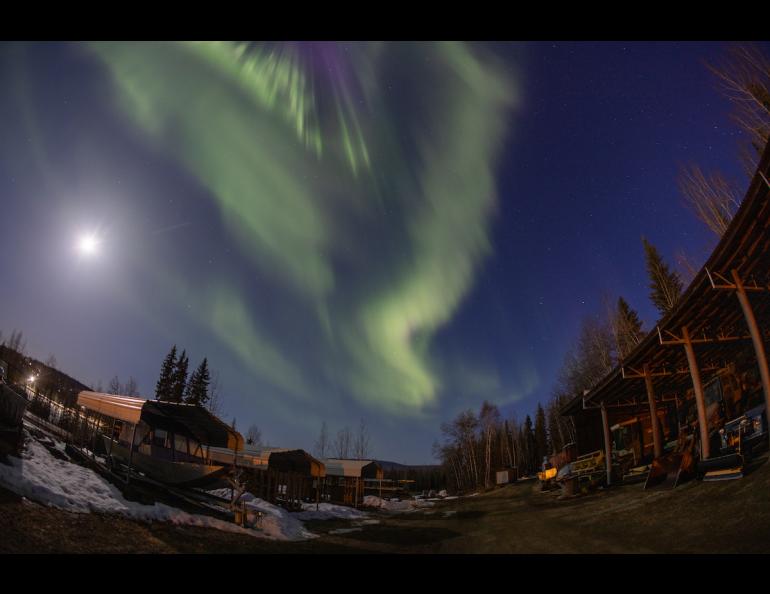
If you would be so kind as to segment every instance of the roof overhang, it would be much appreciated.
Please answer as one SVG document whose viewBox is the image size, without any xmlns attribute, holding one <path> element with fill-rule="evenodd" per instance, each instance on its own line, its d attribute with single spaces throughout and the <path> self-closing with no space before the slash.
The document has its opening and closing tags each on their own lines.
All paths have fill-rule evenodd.
<svg viewBox="0 0 770 594">
<path fill-rule="evenodd" d="M 145 399 L 87 391 L 81 391 L 78 395 L 77 404 L 88 409 L 129 423 L 136 424 L 139 422 L 144 404 L 147 402 Z"/>
<path fill-rule="evenodd" d="M 633 408 L 646 406 L 645 367 L 650 376 L 656 398 L 667 399 L 681 398 L 693 386 L 683 340 L 683 327 L 687 329 L 694 345 L 703 382 L 707 382 L 729 363 L 753 353 L 748 328 L 739 302 L 729 283 L 734 269 L 749 293 L 751 306 L 765 340 L 770 339 L 770 245 L 770 145 L 768 144 L 739 209 L 705 265 L 696 275 L 674 309 L 657 324 L 625 359 L 586 394 L 575 397 L 560 410 L 562 415 L 575 415 L 586 409 L 602 405 Z"/>
</svg>

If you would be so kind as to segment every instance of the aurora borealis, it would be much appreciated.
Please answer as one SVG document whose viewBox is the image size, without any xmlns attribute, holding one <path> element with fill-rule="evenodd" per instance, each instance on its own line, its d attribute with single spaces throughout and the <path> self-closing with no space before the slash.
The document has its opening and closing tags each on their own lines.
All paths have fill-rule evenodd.
<svg viewBox="0 0 770 594">
<path fill-rule="evenodd" d="M 642 249 L 617 235 L 621 218 L 632 217 L 631 240 L 649 231 L 653 211 L 679 208 L 670 228 L 701 246 L 705 237 L 673 201 L 676 157 L 660 179 L 628 179 L 631 170 L 614 167 L 615 157 L 644 167 L 656 148 L 627 140 L 637 131 L 613 131 L 608 123 L 587 126 L 587 121 L 616 117 L 628 84 L 602 78 L 607 104 L 581 108 L 584 98 L 554 89 L 585 70 L 562 56 L 550 64 L 551 44 L 381 43 L 102 42 L 75 44 L 4 44 L 0 63 L 5 89 L 0 112 L 5 131 L 0 150 L 4 207 L 15 216 L 2 222 L 3 264 L 12 272 L 1 294 L 0 329 L 22 328 L 40 358 L 54 352 L 64 370 L 87 382 L 135 375 L 144 394 L 151 396 L 161 359 L 173 342 L 219 371 L 228 414 L 244 429 L 255 422 L 272 444 L 310 449 L 324 420 L 332 430 L 367 419 L 377 457 L 427 463 L 439 422 L 485 399 L 527 411 L 548 394 L 551 378 L 583 314 L 599 303 L 600 290 L 623 291 L 645 315 L 643 269 L 624 275 Z M 726 121 L 726 110 L 713 91 L 711 110 L 696 108 L 695 120 L 652 134 L 665 145 L 699 141 L 672 139 Z M 106 253 L 93 264 L 68 262 L 65 245 L 82 226 L 100 229 Z M 633 187 L 645 189 L 616 209 L 604 193 Z M 691 69 L 701 54 L 693 45 L 670 68 Z M 650 111 L 671 109 L 668 98 L 651 91 L 644 99 Z M 568 139 L 603 146 L 593 157 Z M 565 103 L 564 117 L 539 113 Z M 604 161 L 608 172 L 603 181 L 592 167 Z M 618 280 L 592 290 L 608 272 Z M 19 255 L 24 266 L 8 263 L 10 250 Z M 583 222 L 582 217 L 602 211 L 599 221 Z M 620 45 L 589 50 L 621 53 Z M 697 84 L 707 90 L 707 73 L 700 73 Z M 608 233 L 589 237 L 592 224 Z M 610 135 L 621 145 L 607 149 Z"/>
<path fill-rule="evenodd" d="M 373 407 L 414 414 L 434 402 L 439 383 L 424 346 L 450 317 L 471 284 L 477 266 L 488 249 L 487 224 L 495 196 L 493 170 L 514 92 L 504 75 L 459 44 L 430 45 L 428 65 L 409 74 L 444 87 L 443 96 L 419 95 L 412 104 L 393 106 L 378 86 L 393 51 L 376 44 L 356 47 L 354 59 L 337 44 L 310 44 L 268 49 L 228 43 L 185 43 L 177 44 L 94 44 L 94 51 L 110 66 L 122 107 L 151 139 L 175 158 L 211 193 L 223 222 L 239 249 L 291 295 L 291 307 L 310 309 L 319 351 L 336 352 L 342 389 Z M 248 311 L 249 296 L 222 282 L 196 312 L 245 364 L 300 400 L 310 396 L 291 355 L 273 347 L 266 330 Z M 429 103 L 431 112 L 408 128 L 406 139 L 394 136 L 400 111 L 423 111 L 422 101 Z M 400 64 L 414 49 L 398 48 Z"/>
</svg>

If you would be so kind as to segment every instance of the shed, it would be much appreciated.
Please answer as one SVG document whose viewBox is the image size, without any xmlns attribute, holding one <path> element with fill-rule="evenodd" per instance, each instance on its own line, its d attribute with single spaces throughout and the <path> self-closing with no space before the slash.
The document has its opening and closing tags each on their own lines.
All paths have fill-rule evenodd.
<svg viewBox="0 0 770 594">
<path fill-rule="evenodd" d="M 383 470 L 380 464 L 375 461 L 369 460 L 341 459 L 323 459 L 326 469 L 326 478 L 323 498 L 327 501 L 349 505 L 358 506 L 363 502 L 365 487 L 365 480 L 375 479 L 379 480 L 383 479 Z"/>
</svg>

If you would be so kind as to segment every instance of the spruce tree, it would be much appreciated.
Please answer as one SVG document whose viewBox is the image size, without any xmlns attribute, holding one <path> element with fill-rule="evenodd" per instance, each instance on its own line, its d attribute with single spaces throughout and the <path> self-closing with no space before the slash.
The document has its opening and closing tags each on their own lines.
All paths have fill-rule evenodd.
<svg viewBox="0 0 770 594">
<path fill-rule="evenodd" d="M 681 279 L 675 271 L 670 271 L 667 265 L 655 247 L 642 237 L 644 246 L 647 271 L 650 278 L 650 287 L 652 291 L 650 297 L 653 303 L 663 316 L 672 311 L 681 295 L 683 287 Z"/>
<path fill-rule="evenodd" d="M 537 458 L 536 445 L 533 432 L 532 421 L 530 415 L 526 415 L 525 421 L 523 426 L 522 437 L 527 467 L 527 473 L 531 473 L 534 470 L 540 470 L 540 462 Z"/>
<path fill-rule="evenodd" d="M 545 412 L 541 404 L 538 403 L 536 414 L 534 434 L 538 461 L 540 463 L 542 462 L 543 458 L 549 454 L 548 439 Z"/>
<path fill-rule="evenodd" d="M 184 392 L 183 402 L 189 404 L 196 404 L 195 399 L 194 393 L 198 393 L 196 387 L 198 383 L 198 374 L 196 369 L 191 373 L 186 385 Z"/>
<path fill-rule="evenodd" d="M 163 361 L 160 376 L 156 386 L 156 400 L 163 401 L 170 401 L 172 398 L 171 390 L 173 383 L 173 375 L 177 364 L 176 353 L 176 345 L 174 345 Z"/>
<path fill-rule="evenodd" d="M 623 297 L 619 297 L 617 306 L 615 327 L 617 342 L 617 354 L 622 359 L 626 357 L 641 340 L 643 336 L 642 323 L 638 316 L 637 312 L 630 307 Z"/>
<path fill-rule="evenodd" d="M 207 364 L 207 360 L 205 357 L 198 368 L 193 372 L 187 385 L 185 400 L 186 403 L 198 405 L 202 406 L 206 404 L 209 399 L 209 392 L 210 376 Z"/>
<path fill-rule="evenodd" d="M 183 350 L 177 361 L 172 374 L 172 378 L 170 394 L 170 399 L 172 402 L 179 403 L 183 402 L 187 380 L 187 374 L 189 362 L 185 350 Z"/>
</svg>

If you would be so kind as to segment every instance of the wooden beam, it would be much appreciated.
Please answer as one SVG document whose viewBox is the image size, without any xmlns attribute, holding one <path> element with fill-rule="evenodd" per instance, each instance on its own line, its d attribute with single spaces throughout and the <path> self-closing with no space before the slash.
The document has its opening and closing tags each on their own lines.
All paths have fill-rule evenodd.
<svg viewBox="0 0 770 594">
<path fill-rule="evenodd" d="M 621 376 L 625 379 L 644 379 L 649 376 L 650 377 L 659 377 L 668 376 L 672 375 L 678 372 L 662 371 L 649 371 L 646 373 L 643 371 L 639 371 L 633 368 L 629 367 L 633 373 L 629 374 L 625 372 L 625 367 L 621 367 Z M 645 368 L 648 366 L 645 364 Z"/>
<path fill-rule="evenodd" d="M 706 271 L 710 282 L 713 289 L 724 290 L 737 290 L 737 283 L 735 280 L 731 281 L 723 275 L 717 272 L 711 272 L 707 269 Z M 770 287 L 758 285 L 755 280 L 751 283 L 753 284 L 746 285 L 742 283 L 743 289 L 748 292 L 766 292 L 770 291 Z M 717 277 L 722 281 L 722 284 L 715 284 L 712 274 Z"/>
<path fill-rule="evenodd" d="M 644 376 L 650 412 L 655 458 L 662 456 L 662 444 L 658 419 L 657 414 L 657 409 L 652 382 L 652 376 L 649 369 L 649 367 L 646 363 L 644 366 Z"/>
<path fill-rule="evenodd" d="M 736 269 L 731 271 L 736 288 L 736 294 L 739 300 L 748 327 L 750 332 L 759 368 L 766 405 L 766 410 L 770 412 L 770 376 L 764 342 L 759 330 L 754 313 L 744 287 Z"/>
<path fill-rule="evenodd" d="M 605 405 L 602 402 L 601 409 L 602 419 L 604 436 L 605 452 L 606 476 L 606 481 L 608 486 L 611 485 L 612 451 L 611 440 L 611 435 L 608 421 L 608 417 Z"/>
<path fill-rule="evenodd" d="M 704 336 L 703 338 L 690 338 L 686 339 L 679 337 L 667 330 L 663 330 L 673 338 L 664 341 L 659 327 L 658 326 L 659 344 L 666 346 L 677 346 L 682 345 L 686 342 L 690 344 L 701 344 L 720 343 L 751 339 L 751 335 L 730 336 L 728 335 L 718 335 L 713 338 L 708 338 Z"/>
<path fill-rule="evenodd" d="M 665 377 L 675 375 L 690 374 L 689 368 L 685 367 L 679 367 L 672 371 L 650 371 L 649 376 L 652 377 Z M 646 379 L 647 375 L 643 372 L 629 367 L 634 373 L 630 374 L 625 372 L 625 368 L 621 367 L 621 375 L 623 379 Z M 701 371 L 717 371 L 726 366 L 711 365 L 707 366 L 701 367 Z"/>
<path fill-rule="evenodd" d="M 683 343 L 690 369 L 698 414 L 701 443 L 701 459 L 704 460 L 710 458 L 710 448 L 705 406 L 705 402 L 700 374 L 692 342 L 687 327 L 682 327 Z"/>
<path fill-rule="evenodd" d="M 623 408 L 638 407 L 642 405 L 642 403 L 636 401 L 624 403 L 620 403 L 604 405 L 605 404 L 595 405 L 591 406 L 586 404 L 586 400 L 583 398 L 583 403 L 582 410 L 599 410 L 602 406 L 606 406 L 606 408 Z"/>
</svg>

